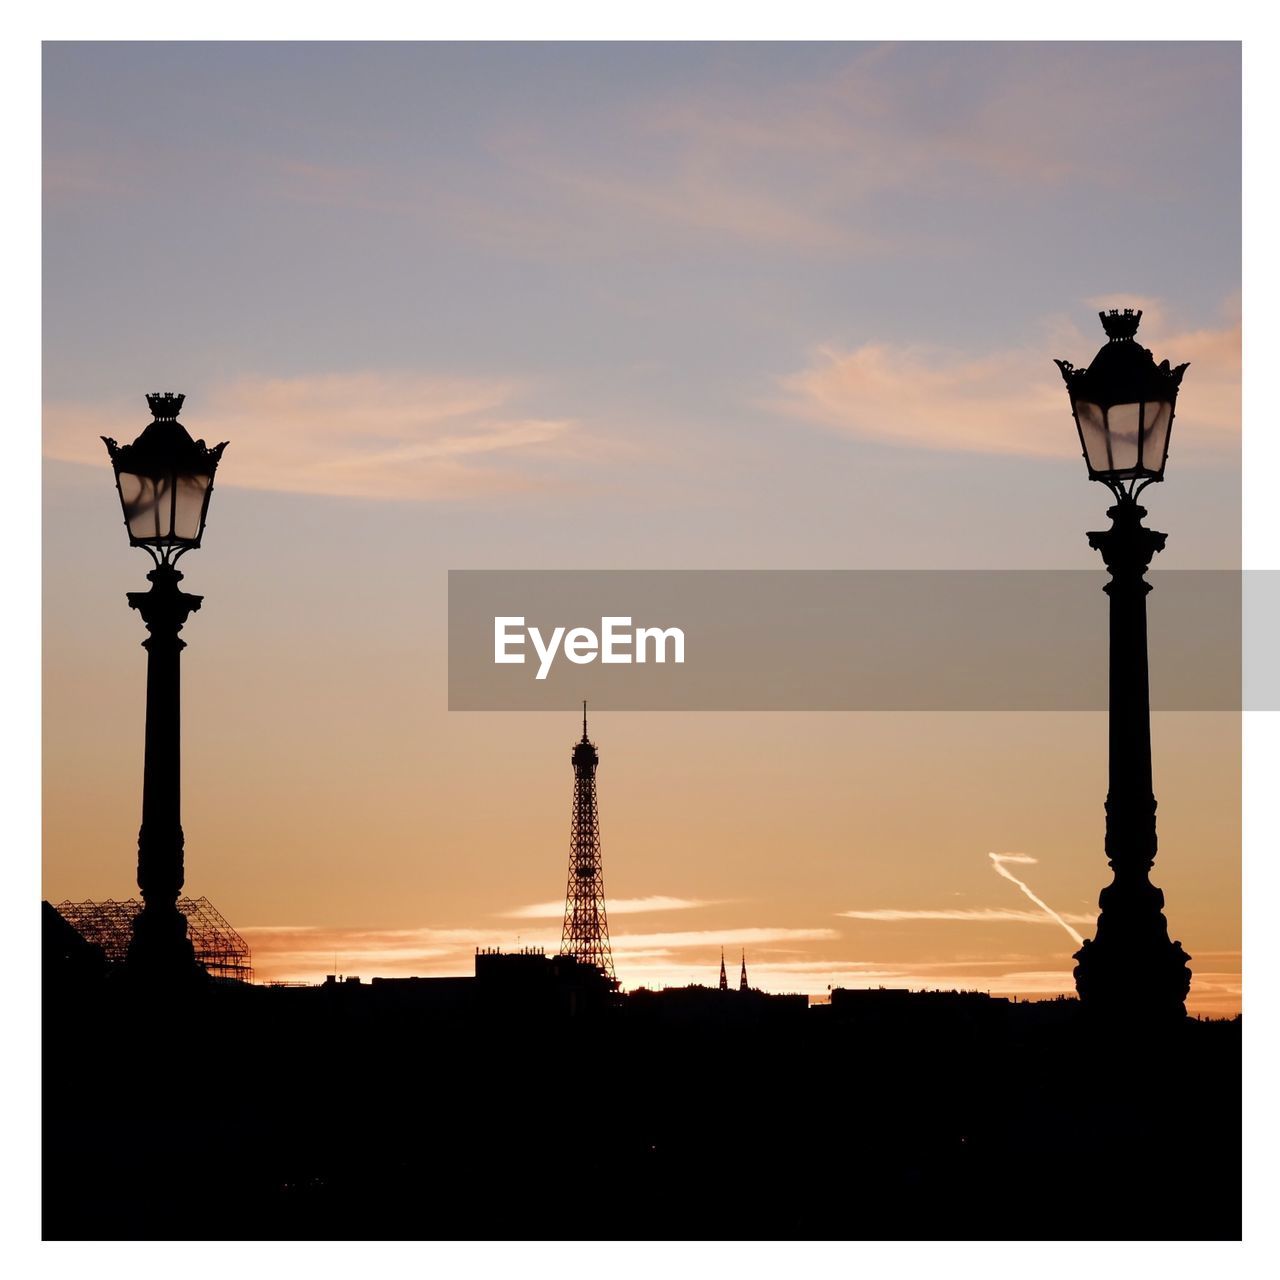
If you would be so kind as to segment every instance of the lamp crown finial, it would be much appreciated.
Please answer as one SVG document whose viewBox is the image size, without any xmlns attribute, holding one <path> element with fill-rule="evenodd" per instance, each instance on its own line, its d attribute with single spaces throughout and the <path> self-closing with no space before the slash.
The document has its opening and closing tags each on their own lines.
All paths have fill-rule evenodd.
<svg viewBox="0 0 1280 1280">
<path fill-rule="evenodd" d="M 1130 340 L 1135 336 L 1143 313 L 1141 309 L 1135 310 L 1127 308 L 1122 311 L 1114 309 L 1107 311 L 1099 311 L 1099 317 L 1110 341 Z"/>
<path fill-rule="evenodd" d="M 147 394 L 146 399 L 155 420 L 176 420 L 184 402 L 185 397 L 184 393 L 159 392 Z"/>
</svg>

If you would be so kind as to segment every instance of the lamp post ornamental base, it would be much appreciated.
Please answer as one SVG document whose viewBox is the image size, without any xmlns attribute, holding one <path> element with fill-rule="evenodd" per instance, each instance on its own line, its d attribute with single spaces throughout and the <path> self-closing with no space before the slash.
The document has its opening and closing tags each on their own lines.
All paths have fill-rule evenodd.
<svg viewBox="0 0 1280 1280">
<path fill-rule="evenodd" d="M 1102 890 L 1099 899 L 1100 910 L 1095 939 L 1085 941 L 1075 955 L 1074 977 L 1079 998 L 1088 1011 L 1110 1022 L 1140 1024 L 1177 1021 L 1185 1016 L 1185 1002 L 1191 985 L 1190 959 L 1178 941 L 1170 941 L 1165 917 L 1163 892 L 1143 877 L 1130 883 L 1118 879 Z"/>
</svg>

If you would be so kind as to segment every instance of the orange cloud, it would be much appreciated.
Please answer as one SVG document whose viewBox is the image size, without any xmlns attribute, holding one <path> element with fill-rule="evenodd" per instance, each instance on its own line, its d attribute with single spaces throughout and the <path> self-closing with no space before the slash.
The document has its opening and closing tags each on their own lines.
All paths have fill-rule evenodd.
<svg viewBox="0 0 1280 1280">
<path fill-rule="evenodd" d="M 371 929 L 313 926 L 248 926 L 238 929 L 251 947 L 258 981 L 316 981 L 334 970 L 366 976 L 437 976 L 470 974 L 476 947 L 536 946 L 553 953 L 560 945 L 558 921 L 553 927 L 545 923 L 517 936 L 513 926 L 505 929 L 453 929 L 447 928 Z M 757 946 L 835 940 L 838 932 L 825 928 L 747 927 L 706 930 L 631 934 L 614 932 L 612 939 L 615 961 L 631 982 L 630 973 L 644 971 L 646 961 L 663 959 L 680 950 L 709 950 L 722 946 Z M 688 981 L 689 962 L 677 966 Z"/>
<path fill-rule="evenodd" d="M 1049 457 L 1079 454 L 1065 391 L 1050 358 L 1057 355 L 1085 364 L 1101 344 L 1103 336 L 1058 321 L 1047 338 L 1033 346 L 974 355 L 946 349 L 871 341 L 849 351 L 829 345 L 818 348 L 807 367 L 780 379 L 782 394 L 770 406 L 791 417 L 855 437 L 920 448 Z M 1240 322 L 1237 316 L 1217 328 L 1170 331 L 1157 308 L 1154 315 L 1144 315 L 1142 339 L 1158 354 L 1190 362 L 1179 403 L 1173 448 L 1182 453 L 1211 454 L 1240 448 Z"/>
<path fill-rule="evenodd" d="M 842 911 L 838 913 L 841 917 L 862 920 L 892 922 L 915 921 L 946 921 L 994 923 L 1058 924 L 1054 918 L 1040 911 L 997 908 L 963 909 L 898 909 L 884 908 L 880 909 Z M 1096 922 L 1097 915 L 1061 913 L 1061 918 L 1073 923 L 1092 924 Z"/>
<path fill-rule="evenodd" d="M 607 906 L 609 917 L 638 913 L 684 910 L 720 904 L 724 899 L 688 899 L 658 895 L 628 899 L 609 899 Z M 505 918 L 520 919 L 561 919 L 565 911 L 565 903 L 562 899 L 526 906 L 501 913 Z"/>
<path fill-rule="evenodd" d="M 439 500 L 532 488 L 538 481 L 538 462 L 583 458 L 589 449 L 570 420 L 521 414 L 513 405 L 521 389 L 509 381 L 363 372 L 291 378 L 247 378 L 218 387 L 189 403 L 191 430 L 209 441 L 232 440 L 218 482 L 250 488 L 338 496 L 408 500 Z M 55 460 L 102 465 L 101 434 L 127 440 L 146 423 L 146 415 L 130 405 L 113 409 L 59 402 L 45 406 L 44 455 Z"/>
</svg>

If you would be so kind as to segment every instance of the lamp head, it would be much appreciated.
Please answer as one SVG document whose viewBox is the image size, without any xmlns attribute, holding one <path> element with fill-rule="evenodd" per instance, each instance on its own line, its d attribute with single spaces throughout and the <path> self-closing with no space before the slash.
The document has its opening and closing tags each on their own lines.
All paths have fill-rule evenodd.
<svg viewBox="0 0 1280 1280">
<path fill-rule="evenodd" d="M 1171 368 L 1168 359 L 1157 365 L 1151 352 L 1135 341 L 1142 314 L 1141 310 L 1124 309 L 1098 313 L 1108 340 L 1086 369 L 1075 368 L 1069 361 L 1056 360 L 1066 385 L 1090 478 L 1106 483 L 1123 498 L 1125 482 L 1129 482 L 1129 496 L 1145 484 L 1163 480 L 1177 395 L 1187 363 Z"/>
<path fill-rule="evenodd" d="M 114 439 L 102 437 L 110 455 L 131 545 L 146 547 L 158 562 L 170 563 L 181 554 L 201 544 L 216 468 L 227 442 L 209 448 L 203 440 L 194 440 L 177 418 L 186 397 L 168 392 L 147 394 L 152 420 L 131 444 L 119 445 Z"/>
</svg>

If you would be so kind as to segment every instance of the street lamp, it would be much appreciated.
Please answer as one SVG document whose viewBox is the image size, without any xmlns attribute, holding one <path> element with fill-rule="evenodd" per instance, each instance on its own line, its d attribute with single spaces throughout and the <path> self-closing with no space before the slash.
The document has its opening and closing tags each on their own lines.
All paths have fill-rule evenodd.
<svg viewBox="0 0 1280 1280">
<path fill-rule="evenodd" d="M 143 799 L 137 877 L 144 907 L 134 920 L 128 962 L 131 969 L 153 977 L 179 976 L 196 972 L 194 953 L 177 901 L 184 882 L 184 841 L 180 818 L 180 654 L 185 645 L 178 634 L 191 612 L 199 608 L 203 597 L 180 591 L 176 561 L 187 551 L 200 546 L 215 472 L 226 442 L 209 449 L 203 440 L 194 440 L 177 419 L 185 398 L 182 394 L 158 393 L 146 396 L 154 419 L 133 442 L 122 446 L 102 436 L 110 455 L 131 546 L 144 547 L 153 559 L 149 591 L 127 593 L 128 604 L 140 612 L 149 633 L 142 646 L 148 650 Z"/>
<path fill-rule="evenodd" d="M 1090 479 L 1105 483 L 1116 497 L 1109 530 L 1088 533 L 1089 544 L 1101 553 L 1111 578 L 1104 589 L 1110 597 L 1109 762 L 1105 849 L 1114 879 L 1100 894 L 1097 932 L 1076 954 L 1075 982 L 1082 1005 L 1093 1012 L 1132 1020 L 1185 1017 L 1185 1001 L 1192 979 L 1181 943 L 1169 939 L 1162 891 L 1148 879 L 1157 849 L 1155 802 L 1152 784 L 1146 597 L 1152 586 L 1144 579 L 1153 555 L 1163 549 L 1167 536 L 1142 525 L 1146 510 L 1135 500 L 1147 485 L 1163 480 L 1178 388 L 1187 365 L 1156 364 L 1152 353 L 1134 341 L 1142 311 L 1099 313 L 1108 339 L 1086 370 L 1056 360 L 1066 384 Z"/>
</svg>

